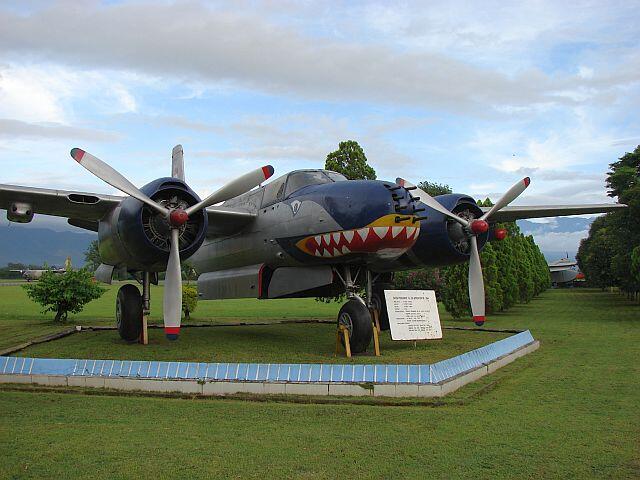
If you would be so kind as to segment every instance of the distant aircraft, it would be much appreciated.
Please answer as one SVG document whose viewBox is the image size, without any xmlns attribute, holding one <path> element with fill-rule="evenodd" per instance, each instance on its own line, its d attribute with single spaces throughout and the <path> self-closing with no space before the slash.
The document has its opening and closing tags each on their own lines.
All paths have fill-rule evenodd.
<svg viewBox="0 0 640 480">
<path fill-rule="evenodd" d="M 580 273 L 576 261 L 571 261 L 568 257 L 548 264 L 552 283 L 555 284 L 563 284 L 571 282 L 577 279 L 577 278 Z"/>
<path fill-rule="evenodd" d="M 373 335 L 370 307 L 379 311 L 383 330 L 389 328 L 384 296 L 394 271 L 469 261 L 469 289 L 474 322 L 480 326 L 485 320 L 484 288 L 479 253 L 487 241 L 504 239 L 507 231 L 495 228 L 496 223 L 528 218 L 608 212 L 625 206 L 614 204 L 506 207 L 529 186 L 529 177 L 518 182 L 491 208 L 479 207 L 471 196 L 460 194 L 441 195 L 434 198 L 407 181 L 348 180 L 340 174 L 324 170 L 297 170 L 253 190 L 273 175 L 273 167 L 267 165 L 234 179 L 203 200 L 185 183 L 182 146 L 173 148 L 171 177 L 159 178 L 139 189 L 118 172 L 94 156 L 75 147 L 70 155 L 91 173 L 126 194 L 127 197 L 6 185 L 0 185 L 0 205 L 6 206 L 9 221 L 30 222 L 35 212 L 65 217 L 71 225 L 98 232 L 101 263 L 95 278 L 110 283 L 114 269 L 124 268 L 140 279 L 142 295 L 134 284 L 123 285 L 117 294 L 116 315 L 121 338 L 132 342 L 140 336 L 143 314 L 149 311 L 150 282 L 157 283 L 157 272 L 166 271 L 163 304 L 165 332 L 170 340 L 178 337 L 181 317 L 181 261 L 189 258 L 200 273 L 198 287 L 200 299 L 253 298 L 263 299 L 328 296 L 346 292 L 349 299 L 340 310 L 337 321 L 348 329 L 353 353 L 365 351 Z"/>
<path fill-rule="evenodd" d="M 44 272 L 48 271 L 52 271 L 54 273 L 60 274 L 64 273 L 71 268 L 71 258 L 67 257 L 64 268 L 38 269 L 14 269 L 9 271 L 14 272 L 18 272 L 29 282 L 35 280 L 39 280 Z"/>
</svg>

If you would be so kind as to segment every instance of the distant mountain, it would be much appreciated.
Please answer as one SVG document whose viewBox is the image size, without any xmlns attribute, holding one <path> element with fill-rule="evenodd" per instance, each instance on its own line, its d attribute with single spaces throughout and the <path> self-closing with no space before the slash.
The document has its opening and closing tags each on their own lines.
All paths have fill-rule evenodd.
<svg viewBox="0 0 640 480">
<path fill-rule="evenodd" d="M 574 259 L 579 246 L 580 240 L 587 237 L 589 228 L 591 224 L 596 217 L 585 218 L 581 217 L 554 217 L 556 218 L 541 219 L 541 221 L 520 220 L 517 222 L 523 234 L 528 235 L 532 235 L 545 257 L 549 261 L 555 261 L 568 255 L 570 259 Z"/>
<path fill-rule="evenodd" d="M 49 265 L 63 265 L 67 256 L 71 256 L 73 266 L 80 266 L 84 264 L 84 253 L 91 241 L 97 239 L 97 234 L 89 232 L 56 231 L 44 228 L 25 228 L 20 224 L 0 225 L 0 266 L 4 266 L 10 262 L 39 265 L 45 262 Z"/>
</svg>

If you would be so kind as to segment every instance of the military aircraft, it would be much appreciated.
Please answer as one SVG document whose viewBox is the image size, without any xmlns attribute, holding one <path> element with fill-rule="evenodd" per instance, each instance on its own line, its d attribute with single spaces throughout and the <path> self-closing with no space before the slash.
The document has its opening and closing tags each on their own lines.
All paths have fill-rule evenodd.
<svg viewBox="0 0 640 480">
<path fill-rule="evenodd" d="M 116 317 L 121 338 L 133 342 L 140 336 L 143 315 L 149 312 L 150 283 L 157 283 L 158 272 L 166 271 L 163 302 L 164 331 L 169 340 L 178 338 L 181 316 L 181 262 L 189 258 L 199 272 L 198 289 L 200 299 L 248 298 L 268 299 L 331 296 L 346 292 L 348 299 L 339 312 L 338 322 L 347 328 L 353 353 L 365 351 L 373 335 L 370 307 L 379 312 L 382 329 L 389 329 L 383 293 L 396 271 L 427 266 L 439 266 L 469 261 L 469 293 L 474 322 L 480 326 L 485 320 L 484 288 L 479 253 L 487 241 L 504 239 L 507 231 L 495 228 L 495 223 L 527 218 L 607 212 L 625 206 L 614 204 L 507 207 L 530 185 L 529 177 L 518 182 L 491 208 L 479 207 L 471 196 L 459 193 L 432 197 L 407 181 L 348 180 L 339 173 L 319 169 L 294 171 L 261 186 L 274 172 L 273 166 L 263 166 L 229 182 L 203 200 L 185 182 L 182 146 L 173 148 L 171 176 L 154 180 L 139 189 L 102 160 L 78 148 L 71 149 L 71 157 L 93 174 L 127 195 L 118 196 L 7 185 L 0 185 L 0 205 L 6 208 L 9 221 L 31 222 L 34 212 L 65 217 L 71 225 L 98 232 L 102 263 L 96 272 L 96 279 L 110 283 L 114 269 L 125 269 L 135 275 L 142 287 L 142 295 L 136 286 L 128 283 L 119 289 L 116 304 Z"/>
<path fill-rule="evenodd" d="M 14 272 L 19 272 L 28 283 L 34 280 L 39 280 L 45 272 L 50 271 L 57 274 L 62 274 L 71 268 L 71 261 L 70 257 L 67 257 L 64 268 L 57 268 L 53 267 L 48 269 L 13 269 L 9 271 Z"/>
</svg>

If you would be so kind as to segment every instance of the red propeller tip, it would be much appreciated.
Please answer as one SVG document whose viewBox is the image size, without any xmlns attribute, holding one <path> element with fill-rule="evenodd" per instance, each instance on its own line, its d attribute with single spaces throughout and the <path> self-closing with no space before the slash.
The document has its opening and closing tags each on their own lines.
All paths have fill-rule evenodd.
<svg viewBox="0 0 640 480">
<path fill-rule="evenodd" d="M 263 175 L 264 173 L 265 180 L 269 178 L 273 175 L 274 171 L 274 169 L 271 165 L 267 165 L 267 166 L 262 167 Z"/>
<path fill-rule="evenodd" d="M 81 149 L 77 148 L 73 148 L 70 153 L 73 159 L 79 163 L 80 163 L 85 153 L 86 152 Z"/>
<path fill-rule="evenodd" d="M 473 319 L 474 323 L 478 326 L 482 326 L 483 325 L 485 321 L 485 317 L 483 316 L 474 316 Z"/>
<path fill-rule="evenodd" d="M 489 228 L 489 226 L 487 222 L 483 220 L 474 220 L 471 224 L 471 229 L 474 234 L 479 234 L 487 232 Z"/>
<path fill-rule="evenodd" d="M 189 218 L 187 213 L 181 209 L 176 209 L 171 211 L 169 215 L 169 223 L 174 227 L 179 227 L 188 221 Z"/>
<path fill-rule="evenodd" d="M 494 236 L 496 240 L 504 240 L 508 235 L 508 231 L 505 229 L 496 229 L 494 233 Z"/>
<path fill-rule="evenodd" d="M 164 329 L 167 339 L 172 340 L 177 340 L 179 336 L 180 328 L 181 327 L 165 327 Z"/>
<path fill-rule="evenodd" d="M 530 179 L 529 177 L 525 177 L 523 180 L 524 183 L 526 187 L 528 187 L 530 183 Z"/>
</svg>

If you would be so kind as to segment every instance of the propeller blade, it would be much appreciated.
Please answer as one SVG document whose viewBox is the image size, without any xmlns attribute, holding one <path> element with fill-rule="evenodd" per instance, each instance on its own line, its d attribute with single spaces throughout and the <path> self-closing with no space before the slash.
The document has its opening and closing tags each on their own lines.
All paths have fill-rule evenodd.
<svg viewBox="0 0 640 480">
<path fill-rule="evenodd" d="M 496 203 L 493 207 L 480 218 L 482 220 L 486 220 L 494 213 L 506 206 L 514 200 L 528 187 L 530 183 L 530 177 L 525 177 L 524 179 L 518 182 L 509 189 Z"/>
<path fill-rule="evenodd" d="M 415 191 L 418 195 L 421 202 L 422 202 L 431 208 L 451 218 L 460 223 L 464 226 L 468 226 L 469 224 L 466 220 L 454 214 L 447 209 L 443 206 L 436 200 L 428 194 L 411 183 L 401 178 L 397 178 L 396 183 L 406 188 L 410 188 L 415 187 Z"/>
<path fill-rule="evenodd" d="M 173 148 L 172 153 L 172 171 L 171 176 L 179 179 L 185 181 L 184 167 L 183 154 L 183 149 L 182 145 L 178 144 Z"/>
<path fill-rule="evenodd" d="M 164 215 L 168 215 L 168 210 L 147 196 L 118 172 L 110 166 L 96 157 L 81 149 L 77 148 L 73 148 L 70 153 L 72 158 L 97 177 L 126 194 L 133 197 L 157 210 Z"/>
<path fill-rule="evenodd" d="M 469 269 L 468 284 L 470 301 L 473 319 L 476 325 L 480 326 L 484 324 L 485 318 L 485 300 L 483 276 L 478 248 L 477 239 L 475 235 L 470 237 L 471 247 Z"/>
<path fill-rule="evenodd" d="M 243 175 L 225 185 L 200 202 L 186 209 L 186 213 L 190 216 L 193 213 L 199 210 L 242 194 L 263 182 L 274 174 L 274 169 L 270 164 Z"/>
<path fill-rule="evenodd" d="M 163 301 L 164 328 L 166 336 L 169 340 L 176 340 L 179 334 L 182 308 L 182 290 L 181 267 L 179 253 L 179 229 L 171 228 L 171 237 L 170 254 L 167 266 L 165 279 Z"/>
</svg>

